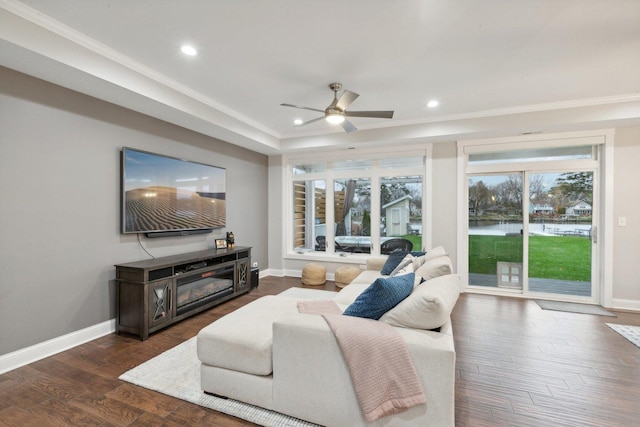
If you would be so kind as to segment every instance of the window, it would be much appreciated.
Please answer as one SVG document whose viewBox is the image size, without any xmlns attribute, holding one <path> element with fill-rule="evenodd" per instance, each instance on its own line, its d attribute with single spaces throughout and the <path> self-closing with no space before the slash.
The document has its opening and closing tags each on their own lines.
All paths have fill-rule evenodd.
<svg viewBox="0 0 640 427">
<path fill-rule="evenodd" d="M 336 230 L 335 235 L 335 251 L 342 252 L 370 253 L 371 241 L 371 178 L 350 178 L 334 180 L 334 206 Z"/>
<path fill-rule="evenodd" d="M 380 193 L 380 208 L 381 222 L 380 226 L 381 238 L 381 244 L 395 238 L 400 238 L 411 241 L 412 247 L 418 250 L 422 247 L 422 202 L 423 184 L 422 176 L 398 176 L 381 178 Z"/>
<path fill-rule="evenodd" d="M 422 150 L 394 156 L 387 154 L 374 154 L 370 157 L 342 158 L 331 161 L 302 161 L 294 160 L 287 162 L 289 173 L 291 232 L 289 251 L 299 254 L 351 255 L 385 253 L 385 242 L 391 240 L 400 241 L 416 250 L 423 249 L 425 167 L 426 152 Z"/>
<path fill-rule="evenodd" d="M 326 236 L 326 185 L 324 180 L 310 180 L 308 181 L 294 181 L 293 186 L 293 194 L 294 198 L 293 203 L 294 248 L 299 249 L 307 249 L 324 250 L 324 242 L 320 236 Z"/>
<path fill-rule="evenodd" d="M 327 168 L 327 163 L 311 163 L 309 164 L 297 164 L 292 167 L 292 173 L 296 175 L 300 175 L 326 172 Z"/>
<path fill-rule="evenodd" d="M 595 150 L 593 146 L 572 146 L 568 147 L 557 147 L 534 149 L 527 149 L 469 154 L 468 165 L 493 164 L 520 162 L 524 161 L 529 162 L 536 162 L 554 160 L 572 160 L 595 159 Z"/>
</svg>

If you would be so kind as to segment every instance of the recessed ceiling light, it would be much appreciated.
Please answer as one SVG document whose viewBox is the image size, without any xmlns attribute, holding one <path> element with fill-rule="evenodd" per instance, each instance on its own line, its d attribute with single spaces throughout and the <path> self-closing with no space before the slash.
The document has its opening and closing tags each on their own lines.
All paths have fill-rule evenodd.
<svg viewBox="0 0 640 427">
<path fill-rule="evenodd" d="M 197 51 L 193 46 L 189 45 L 183 45 L 181 48 L 182 53 L 189 56 L 193 56 L 197 55 Z"/>
<path fill-rule="evenodd" d="M 303 123 L 303 120 L 301 119 L 295 119 L 294 122 L 295 125 L 299 125 Z"/>
<path fill-rule="evenodd" d="M 434 108 L 438 106 L 439 104 L 440 103 L 436 100 L 432 100 L 427 103 L 427 107 L 432 108 Z"/>
</svg>

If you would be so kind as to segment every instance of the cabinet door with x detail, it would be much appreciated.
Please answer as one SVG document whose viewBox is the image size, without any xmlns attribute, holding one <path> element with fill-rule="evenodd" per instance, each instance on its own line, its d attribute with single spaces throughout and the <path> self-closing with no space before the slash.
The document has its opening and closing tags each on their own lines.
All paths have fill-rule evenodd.
<svg viewBox="0 0 640 427">
<path fill-rule="evenodd" d="M 171 281 L 166 280 L 149 284 L 151 292 L 149 292 L 149 328 L 168 321 L 172 318 L 171 307 Z"/>
</svg>

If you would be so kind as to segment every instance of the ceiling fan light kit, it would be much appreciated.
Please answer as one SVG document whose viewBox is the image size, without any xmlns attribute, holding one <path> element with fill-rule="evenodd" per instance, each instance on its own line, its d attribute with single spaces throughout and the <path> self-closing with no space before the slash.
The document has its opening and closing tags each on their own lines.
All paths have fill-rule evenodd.
<svg viewBox="0 0 640 427">
<path fill-rule="evenodd" d="M 338 112 L 331 112 L 333 113 L 328 113 L 325 118 L 328 123 L 333 124 L 340 124 L 344 122 L 345 121 L 345 117 L 341 114 Z"/>
<path fill-rule="evenodd" d="M 347 133 L 357 130 L 357 128 L 349 121 L 345 117 L 382 118 L 391 119 L 395 111 L 347 111 L 348 106 L 359 97 L 359 94 L 345 89 L 338 98 L 338 93 L 342 87 L 342 83 L 332 83 L 328 86 L 334 93 L 334 98 L 331 104 L 325 110 L 285 103 L 279 105 L 295 108 L 325 113 L 324 116 L 301 123 L 296 123 L 295 126 L 303 126 L 321 120 L 323 117 L 330 124 L 340 124 Z"/>
</svg>

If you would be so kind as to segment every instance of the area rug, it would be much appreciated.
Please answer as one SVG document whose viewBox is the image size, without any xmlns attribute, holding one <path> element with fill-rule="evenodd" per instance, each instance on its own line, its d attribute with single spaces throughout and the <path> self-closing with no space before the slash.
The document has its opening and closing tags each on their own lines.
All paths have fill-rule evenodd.
<svg viewBox="0 0 640 427">
<path fill-rule="evenodd" d="M 553 301 L 543 300 L 535 300 L 540 307 L 545 310 L 549 310 L 585 314 L 601 315 L 604 316 L 617 317 L 617 316 L 609 312 L 600 306 L 596 305 L 588 304 L 573 303 Z"/>
<path fill-rule="evenodd" d="M 634 326 L 606 323 L 607 327 L 608 326 L 616 332 L 635 345 L 640 348 L 640 326 Z"/>
<path fill-rule="evenodd" d="M 263 426 L 276 427 L 298 427 L 317 426 L 315 424 L 294 418 L 280 413 L 234 400 L 221 398 L 205 394 L 200 387 L 200 363 L 196 351 L 196 336 L 185 342 L 122 374 L 118 379 L 152 390 L 205 407 Z M 291 288 L 279 294 L 282 296 L 309 299 L 331 299 L 337 292 L 300 288 Z"/>
</svg>

